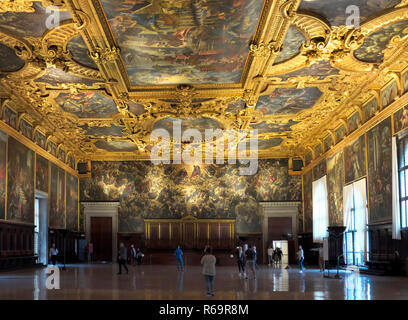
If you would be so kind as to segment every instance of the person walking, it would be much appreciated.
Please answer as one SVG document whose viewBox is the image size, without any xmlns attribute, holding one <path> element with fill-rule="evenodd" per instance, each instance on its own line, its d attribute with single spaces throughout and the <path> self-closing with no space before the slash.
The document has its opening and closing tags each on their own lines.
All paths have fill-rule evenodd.
<svg viewBox="0 0 408 320">
<path fill-rule="evenodd" d="M 255 254 L 250 244 L 248 248 L 249 249 L 245 252 L 246 258 L 246 269 L 252 271 L 255 280 L 256 278 L 255 261 Z M 247 280 L 249 276 L 249 271 L 247 271 L 246 278 Z"/>
<path fill-rule="evenodd" d="M 239 272 L 240 277 L 241 275 L 245 276 L 244 256 L 244 254 L 242 246 L 238 245 L 237 250 L 236 248 L 237 254 L 237 261 Z"/>
<path fill-rule="evenodd" d="M 277 263 L 280 267 L 281 266 L 282 258 L 283 253 L 280 247 L 277 247 L 276 251 L 277 255 Z"/>
<path fill-rule="evenodd" d="M 300 268 L 300 272 L 303 273 L 303 266 L 304 256 L 304 252 L 302 246 L 299 246 L 299 249 L 297 253 L 297 257 L 299 264 Z"/>
<path fill-rule="evenodd" d="M 51 249 L 50 247 L 49 256 L 53 265 L 55 266 L 57 261 L 57 256 L 59 252 L 57 248 L 56 247 L 55 243 L 53 243 Z"/>
<path fill-rule="evenodd" d="M 143 256 L 144 256 L 140 248 L 139 247 L 136 251 L 136 258 L 138 265 L 141 265 Z"/>
<path fill-rule="evenodd" d="M 257 263 L 257 252 L 255 244 L 252 248 L 254 253 L 254 264 L 256 269 L 259 269 L 259 267 Z"/>
<path fill-rule="evenodd" d="M 179 244 L 177 248 L 175 251 L 176 258 L 177 264 L 177 269 L 180 271 L 184 271 L 183 256 L 183 250 L 182 252 L 181 248 Z"/>
<path fill-rule="evenodd" d="M 274 250 L 272 246 L 272 245 L 267 249 L 268 261 L 268 266 L 274 265 L 273 264 L 273 258 Z"/>
<path fill-rule="evenodd" d="M 133 243 L 131 246 L 131 265 L 135 265 L 135 262 L 137 258 L 137 253 L 136 248 L 135 250 Z"/>
<path fill-rule="evenodd" d="M 205 254 L 202 258 L 201 261 L 202 266 L 203 264 L 202 275 L 203 273 L 205 279 L 207 292 L 207 296 L 214 296 L 214 278 L 216 274 L 215 266 L 216 262 L 216 258 L 215 257 L 212 253 L 212 249 L 209 245 L 206 249 Z"/>
<path fill-rule="evenodd" d="M 127 262 L 127 249 L 124 244 L 125 243 L 121 242 L 120 245 L 118 257 L 119 269 L 118 275 L 122 274 L 122 265 L 125 269 L 127 274 L 128 274 L 128 269 L 126 264 Z"/>
<path fill-rule="evenodd" d="M 88 245 L 88 251 L 90 259 L 90 263 L 93 264 L 94 250 L 92 241 L 90 241 Z"/>
</svg>

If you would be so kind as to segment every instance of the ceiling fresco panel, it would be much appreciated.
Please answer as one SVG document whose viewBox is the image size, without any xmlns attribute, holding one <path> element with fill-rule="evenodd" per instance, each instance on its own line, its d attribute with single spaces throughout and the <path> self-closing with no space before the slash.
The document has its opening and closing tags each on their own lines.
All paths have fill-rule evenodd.
<svg viewBox="0 0 408 320">
<path fill-rule="evenodd" d="M 90 68 L 97 69 L 97 65 L 95 63 L 90 57 L 88 54 L 88 48 L 87 48 L 85 43 L 80 35 L 78 35 L 70 40 L 67 45 L 67 49 L 69 50 L 72 55 L 73 59 L 80 64 Z"/>
<path fill-rule="evenodd" d="M 310 66 L 282 75 L 277 76 L 283 79 L 281 80 L 287 80 L 288 78 L 304 76 L 316 76 L 320 80 L 332 75 L 337 75 L 339 74 L 339 70 L 331 66 L 330 62 L 328 61 L 319 61 L 314 63 Z"/>
<path fill-rule="evenodd" d="M 139 85 L 189 83 L 238 83 L 240 79 L 249 49 L 249 44 L 256 30 L 258 20 L 262 9 L 263 1 L 257 0 L 228 0 L 220 1 L 216 0 L 200 1 L 187 0 L 173 1 L 163 0 L 133 1 L 101 0 L 114 36 L 120 47 L 122 57 L 132 84 Z"/>
<path fill-rule="evenodd" d="M 279 88 L 275 90 L 272 94 L 259 97 L 258 103 L 255 109 L 261 111 L 264 115 L 281 114 L 295 114 L 302 110 L 307 109 L 313 107 L 322 94 L 322 93 L 318 88 L 314 87 L 308 87 L 303 89 L 291 88 Z"/>
<path fill-rule="evenodd" d="M 87 124 L 83 126 L 80 127 L 85 130 L 87 135 L 94 136 L 115 136 L 122 137 L 123 135 L 122 130 L 125 128 L 117 126 L 114 125 L 106 127 L 89 127 Z"/>
<path fill-rule="evenodd" d="M 96 147 L 107 151 L 110 152 L 132 152 L 138 150 L 137 146 L 129 142 L 125 141 L 96 141 L 94 144 Z"/>
<path fill-rule="evenodd" d="M 3 72 L 14 72 L 19 70 L 24 66 L 25 62 L 18 57 L 13 49 L 0 43 L 0 71 Z"/>
<path fill-rule="evenodd" d="M 36 82 L 40 82 L 49 84 L 52 86 L 58 86 L 58 84 L 63 83 L 78 83 L 83 84 L 87 86 L 90 86 L 99 81 L 81 77 L 65 72 L 62 70 L 58 68 L 48 68 L 43 76 L 34 80 Z"/>
<path fill-rule="evenodd" d="M 204 138 L 206 128 L 207 129 L 211 129 L 216 130 L 221 128 L 220 124 L 215 120 L 207 118 L 199 118 L 197 119 L 185 119 L 181 120 L 181 127 L 182 133 L 188 129 L 196 129 L 200 131 Z M 154 129 L 164 129 L 168 131 L 171 137 L 173 134 L 173 125 L 176 120 L 172 118 L 166 118 L 157 121 L 154 125 Z"/>
<path fill-rule="evenodd" d="M 295 27 L 294 26 L 290 26 L 283 43 L 283 49 L 281 53 L 276 58 L 274 63 L 277 64 L 284 61 L 294 57 L 295 56 L 299 53 L 299 50 L 301 46 L 306 40 L 305 36 Z"/>
</svg>

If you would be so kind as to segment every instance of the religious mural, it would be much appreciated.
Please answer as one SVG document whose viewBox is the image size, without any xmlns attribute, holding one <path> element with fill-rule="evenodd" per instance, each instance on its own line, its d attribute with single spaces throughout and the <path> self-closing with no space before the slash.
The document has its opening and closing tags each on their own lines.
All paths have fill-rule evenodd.
<svg viewBox="0 0 408 320">
<path fill-rule="evenodd" d="M 299 176 L 288 176 L 288 160 L 260 160 L 257 174 L 250 176 L 239 176 L 239 167 L 234 165 L 154 165 L 149 162 L 92 162 L 92 178 L 80 179 L 81 201 L 120 201 L 121 205 L 119 209 L 119 232 L 144 232 L 143 218 L 180 218 L 189 215 L 199 218 L 236 219 L 237 225 L 237 232 L 261 232 L 261 224 L 257 207 L 258 201 L 297 201 L 301 199 L 301 182 Z"/>
<path fill-rule="evenodd" d="M 386 87 L 386 88 L 381 91 L 381 95 L 382 107 L 384 108 L 391 104 L 396 98 L 398 94 L 397 84 L 396 81 L 393 81 L 393 82 Z"/>
<path fill-rule="evenodd" d="M 402 36 L 406 35 L 408 24 L 407 20 L 401 20 L 403 21 L 396 22 L 384 27 L 365 38 L 364 42 L 358 49 L 354 51 L 354 56 L 358 59 L 365 62 L 374 63 L 378 63 L 382 62 L 384 56 L 383 52 L 393 37 L 398 36 L 402 37 Z"/>
<path fill-rule="evenodd" d="M 0 219 L 5 219 L 5 215 L 6 187 L 6 159 L 7 139 L 7 135 L 2 131 L 0 131 Z"/>
<path fill-rule="evenodd" d="M 374 222 L 390 220 L 392 216 L 392 162 L 391 141 L 392 137 L 391 124 L 391 119 L 387 118 L 371 130 L 367 132 L 367 151 L 368 173 L 369 215 L 369 221 Z"/>
<path fill-rule="evenodd" d="M 336 139 L 335 144 L 336 144 L 342 140 L 346 135 L 346 131 L 344 125 L 342 125 L 336 129 L 334 133 L 335 135 L 335 141 Z"/>
<path fill-rule="evenodd" d="M 304 223 L 304 232 L 312 232 L 313 230 L 313 210 L 312 187 L 312 172 L 310 169 L 308 172 L 303 175 L 303 207 L 304 213 L 303 217 Z"/>
<path fill-rule="evenodd" d="M 74 60 L 78 63 L 84 66 L 95 69 L 98 69 L 97 66 L 94 61 L 90 57 L 88 54 L 88 48 L 87 48 L 85 43 L 82 38 L 82 36 L 78 35 L 70 40 L 67 45 L 67 48 L 72 55 L 73 60 Z"/>
<path fill-rule="evenodd" d="M 292 58 L 298 54 L 301 46 L 306 40 L 305 36 L 295 27 L 294 26 L 290 26 L 284 40 L 283 45 L 283 49 L 281 53 L 277 56 L 274 62 L 276 64 Z"/>
<path fill-rule="evenodd" d="M 354 114 L 347 119 L 348 131 L 349 134 L 356 130 L 359 127 L 360 123 L 360 116 L 358 112 L 355 112 Z"/>
<path fill-rule="evenodd" d="M 48 152 L 56 157 L 57 155 L 57 147 L 56 143 L 52 142 L 54 141 L 49 141 L 47 145 L 47 152 Z"/>
<path fill-rule="evenodd" d="M 42 133 L 37 130 L 36 130 L 34 134 L 34 142 L 41 147 L 41 148 L 46 149 L 46 138 Z"/>
<path fill-rule="evenodd" d="M 344 148 L 344 158 L 345 182 L 346 184 L 354 181 L 366 175 L 366 157 L 365 150 L 366 152 L 365 141 L 365 135 L 362 135 L 355 141 Z"/>
<path fill-rule="evenodd" d="M 399 109 L 398 111 L 393 114 L 394 132 L 395 133 L 397 133 L 404 129 L 408 127 L 408 105 L 403 108 Z"/>
<path fill-rule="evenodd" d="M 315 166 L 314 166 L 312 171 L 313 173 L 313 181 L 317 180 L 321 178 L 328 173 L 327 172 L 326 160 L 325 159 L 321 161 Z"/>
<path fill-rule="evenodd" d="M 59 229 L 65 229 L 65 221 L 66 217 L 65 212 L 65 171 L 53 163 L 51 163 L 51 177 L 49 205 L 49 227 Z"/>
<path fill-rule="evenodd" d="M 37 189 L 46 193 L 48 193 L 49 189 L 49 164 L 48 160 L 44 158 L 37 154 L 36 157 L 36 189 Z"/>
<path fill-rule="evenodd" d="M 199 1 L 189 0 L 171 1 L 165 0 L 153 1 L 101 0 L 102 4 L 115 38 L 120 46 L 122 57 L 132 84 L 137 85 L 192 83 L 234 83 L 239 82 L 249 50 L 249 44 L 255 33 L 257 25 L 262 9 L 263 1 L 257 0 L 249 0 Z"/>
<path fill-rule="evenodd" d="M 359 12 L 360 24 L 367 20 L 367 19 L 380 13 L 385 9 L 392 8 L 400 2 L 400 0 L 325 0 L 323 1 L 301 1 L 299 8 L 299 10 L 303 10 L 310 11 L 320 16 L 323 15 L 329 22 L 333 26 L 339 26 L 347 24 L 346 20 L 348 16 L 346 12 L 347 7 L 353 5 L 359 7 Z"/>
<path fill-rule="evenodd" d="M 66 229 L 73 231 L 78 231 L 78 179 L 72 175 L 66 172 Z"/>
<path fill-rule="evenodd" d="M 118 113 L 117 107 L 113 99 L 104 96 L 100 94 L 93 92 L 84 92 L 82 93 L 60 93 L 56 99 L 55 98 L 56 103 L 60 105 L 62 109 L 66 112 L 74 114 L 80 118 L 109 118 Z"/>
<path fill-rule="evenodd" d="M 15 129 L 17 129 L 17 115 L 14 111 L 7 107 L 5 107 L 3 113 L 3 120 L 9 125 Z"/>
<path fill-rule="evenodd" d="M 333 67 L 332 66 L 329 61 L 317 61 L 309 66 L 300 69 L 283 75 L 279 75 L 278 77 L 285 81 L 290 78 L 292 77 L 311 76 L 318 77 L 319 81 L 329 76 L 339 74 L 339 70 Z"/>
<path fill-rule="evenodd" d="M 22 134 L 26 137 L 31 140 L 32 139 L 33 129 L 32 125 L 25 121 L 26 120 L 21 120 L 20 123 L 20 130 Z"/>
<path fill-rule="evenodd" d="M 66 154 L 64 150 L 60 148 L 58 151 L 57 158 L 63 162 L 65 163 Z"/>
<path fill-rule="evenodd" d="M 75 160 L 74 158 L 70 153 L 67 158 L 67 162 L 68 166 L 72 168 L 73 169 L 75 169 Z"/>
<path fill-rule="evenodd" d="M 34 223 L 34 169 L 34 152 L 13 138 L 9 136 L 8 145 L 7 186 L 7 220 L 29 223 Z"/>
<path fill-rule="evenodd" d="M 344 179 L 343 160 L 343 156 L 342 152 L 338 152 L 327 160 L 327 182 L 328 198 L 329 220 L 329 226 L 343 226 L 343 183 Z"/>
<path fill-rule="evenodd" d="M 371 100 L 364 105 L 363 104 L 362 111 L 363 109 L 364 122 L 365 122 L 371 118 L 376 113 L 378 106 L 377 100 L 376 98 L 372 98 Z"/>
<path fill-rule="evenodd" d="M 97 148 L 105 150 L 111 152 L 128 152 L 137 151 L 138 147 L 134 144 L 127 141 L 109 141 L 99 140 L 94 143 L 94 144 Z"/>
<path fill-rule="evenodd" d="M 3 72 L 14 72 L 19 70 L 24 66 L 25 62 L 16 55 L 15 51 L 11 48 L 7 46 L 0 43 L 0 71 Z"/>
<path fill-rule="evenodd" d="M 278 88 L 272 93 L 268 95 L 261 96 L 258 101 L 256 108 L 256 110 L 261 111 L 265 115 L 278 114 L 295 114 L 302 110 L 307 109 L 313 107 L 322 94 L 322 93 L 318 88 L 314 87 L 307 87 L 302 89 L 292 88 Z"/>
<path fill-rule="evenodd" d="M 40 37 L 48 30 L 46 22 L 54 19 L 50 16 L 56 12 L 51 10 L 47 12 L 46 8 L 44 8 L 38 0 L 33 3 L 33 12 L 4 12 L 0 13 L 0 24 L 3 29 L 5 29 L 15 35 L 22 37 Z M 59 21 L 64 21 L 71 18 L 69 11 L 58 11 L 59 15 Z"/>
<path fill-rule="evenodd" d="M 333 140 L 331 135 L 328 135 L 325 139 L 324 137 L 323 144 L 324 148 L 324 152 L 326 152 L 330 149 L 333 144 Z"/>
</svg>

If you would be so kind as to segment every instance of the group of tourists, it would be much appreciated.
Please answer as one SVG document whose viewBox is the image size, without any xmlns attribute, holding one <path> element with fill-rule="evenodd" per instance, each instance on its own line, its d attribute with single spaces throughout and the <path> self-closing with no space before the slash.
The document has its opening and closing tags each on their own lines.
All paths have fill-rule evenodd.
<svg viewBox="0 0 408 320">
<path fill-rule="evenodd" d="M 280 248 L 280 247 L 273 248 L 273 244 L 272 246 L 271 244 L 267 250 L 268 260 L 268 266 L 276 267 L 281 265 L 283 252 L 282 251 Z"/>
<path fill-rule="evenodd" d="M 244 276 L 247 280 L 248 278 L 248 272 L 245 271 L 247 270 L 251 270 L 254 279 L 256 279 L 256 269 L 258 268 L 257 261 L 257 255 L 256 246 L 252 246 L 245 243 L 243 244 L 240 243 L 236 248 L 235 253 L 237 260 L 239 275 L 240 276 Z"/>
</svg>

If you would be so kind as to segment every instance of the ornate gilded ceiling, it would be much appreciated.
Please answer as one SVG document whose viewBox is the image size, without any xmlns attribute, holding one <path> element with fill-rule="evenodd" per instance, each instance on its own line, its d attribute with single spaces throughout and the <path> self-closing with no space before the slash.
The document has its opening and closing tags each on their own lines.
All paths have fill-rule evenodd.
<svg viewBox="0 0 408 320">
<path fill-rule="evenodd" d="M 408 1 L 392 0 L 161 0 L 44 0 L 40 1 L 4 0 L 0 2 L 0 77 L 1 117 L 25 135 L 66 162 L 93 160 L 121 160 L 150 159 L 150 133 L 157 127 L 171 130 L 174 120 L 182 119 L 182 128 L 258 129 L 259 157 L 301 157 L 307 162 L 329 149 L 404 93 L 408 62 Z M 360 28 L 346 28 L 352 5 L 360 10 Z"/>
</svg>

